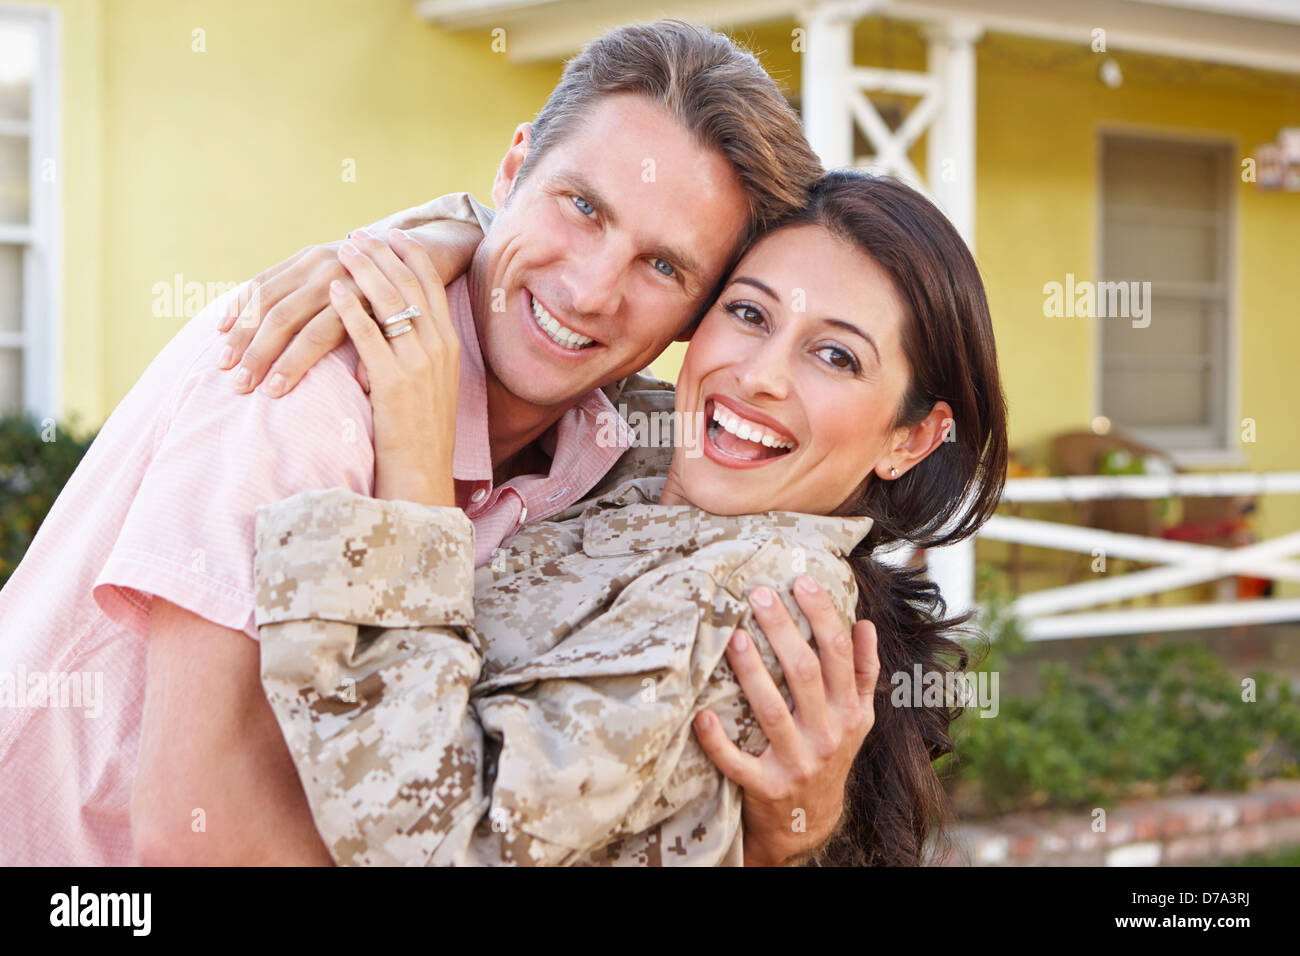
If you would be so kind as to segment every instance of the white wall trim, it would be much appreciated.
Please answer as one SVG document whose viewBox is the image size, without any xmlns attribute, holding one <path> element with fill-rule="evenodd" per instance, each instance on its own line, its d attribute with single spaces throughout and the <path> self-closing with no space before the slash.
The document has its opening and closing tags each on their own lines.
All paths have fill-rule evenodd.
<svg viewBox="0 0 1300 956">
<path fill-rule="evenodd" d="M 713 0 L 704 7 L 691 0 L 608 0 L 600 5 L 587 0 L 414 0 L 417 16 L 451 30 L 484 30 L 500 27 L 508 32 L 507 57 L 520 62 L 561 59 L 574 53 L 586 41 L 618 24 L 672 15 L 718 27 L 742 27 L 767 21 L 805 16 L 822 7 L 855 18 L 876 15 L 936 24 L 955 19 L 969 19 L 991 32 L 1054 40 L 1088 47 L 1091 29 L 1101 26 L 1107 30 L 1107 48 L 1300 74 L 1300 23 L 1286 0 L 1169 0 L 1157 3 L 1128 0 L 1091 0 L 1086 4 L 1065 0 Z"/>
<path fill-rule="evenodd" d="M 0 4 L 0 17 L 12 21 L 26 21 L 36 27 L 39 50 L 39 65 L 32 84 L 29 180 L 30 203 L 28 228 L 7 226 L 1 239 L 27 243 L 28 253 L 24 258 L 22 315 L 23 329 L 23 409 L 39 418 L 62 417 L 62 199 L 64 175 L 62 144 L 63 103 L 61 13 L 55 6 Z M 47 158 L 54 161 L 55 183 L 42 182 L 42 165 Z"/>
</svg>

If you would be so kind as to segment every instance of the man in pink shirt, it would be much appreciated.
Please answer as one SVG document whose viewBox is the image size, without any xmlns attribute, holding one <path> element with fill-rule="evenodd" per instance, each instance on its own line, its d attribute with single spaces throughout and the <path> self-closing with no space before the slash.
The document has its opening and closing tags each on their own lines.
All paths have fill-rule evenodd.
<svg viewBox="0 0 1300 956">
<path fill-rule="evenodd" d="M 79 686 L 103 689 L 93 709 L 52 698 L 0 709 L 0 864 L 329 863 L 277 726 L 260 688 L 251 574 L 255 507 L 305 490 L 340 486 L 371 494 L 374 476 L 370 401 L 355 379 L 357 352 L 346 343 L 333 350 L 284 397 L 240 396 L 217 361 L 225 344 L 216 327 L 220 315 L 244 305 L 248 285 L 210 305 L 169 343 L 109 419 L 0 597 L 0 674 L 86 677 Z M 525 521 L 541 520 L 581 498 L 611 468 L 623 448 L 595 441 L 600 419 L 614 410 L 602 388 L 643 368 L 700 314 L 746 238 L 797 206 L 818 170 L 793 115 L 755 61 L 715 35 L 676 23 L 614 30 L 573 62 L 536 122 L 519 126 L 498 172 L 492 195 L 499 209 L 463 278 L 448 286 L 448 300 L 463 345 L 454 473 L 458 502 L 475 523 L 480 563 Z M 699 736 L 722 770 L 746 786 L 746 862 L 777 861 L 816 845 L 834 826 L 849 765 L 865 733 L 852 702 L 832 693 L 854 666 L 848 635 L 817 635 L 822 668 L 791 676 L 796 695 L 820 692 L 820 705 L 767 727 L 774 746 L 760 760 L 725 749 L 715 726 Z M 294 295 L 271 297 L 281 315 L 324 312 L 329 280 L 346 276 L 331 246 L 294 259 L 275 275 Z M 805 810 L 807 833 L 791 828 L 791 807 Z M 379 319 L 401 309 L 371 302 Z M 363 249 L 382 240 L 361 234 L 353 239 Z"/>
</svg>

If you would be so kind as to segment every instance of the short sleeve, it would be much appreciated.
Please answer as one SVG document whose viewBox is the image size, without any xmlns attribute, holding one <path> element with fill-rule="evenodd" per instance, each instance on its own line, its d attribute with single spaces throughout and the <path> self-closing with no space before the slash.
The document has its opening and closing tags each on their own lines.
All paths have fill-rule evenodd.
<svg viewBox="0 0 1300 956">
<path fill-rule="evenodd" d="M 256 638 L 254 570 L 256 508 L 308 490 L 342 487 L 368 496 L 373 490 L 373 428 L 370 402 L 353 376 L 358 355 L 346 342 L 311 369 L 291 393 L 274 400 L 259 389 L 243 396 L 234 391 L 230 374 L 218 368 L 213 349 L 222 339 L 214 336 L 179 383 L 173 408 L 110 553 L 93 587 L 94 598 L 107 616 L 141 636 L 147 636 L 150 602 L 155 595 L 210 621 Z"/>
</svg>

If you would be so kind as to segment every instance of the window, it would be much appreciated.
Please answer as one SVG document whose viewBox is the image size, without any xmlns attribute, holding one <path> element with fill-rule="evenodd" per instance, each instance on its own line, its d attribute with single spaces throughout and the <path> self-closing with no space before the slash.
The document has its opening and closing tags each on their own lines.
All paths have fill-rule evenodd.
<svg viewBox="0 0 1300 956">
<path fill-rule="evenodd" d="M 1229 325 L 1230 282 L 1228 277 L 1232 154 L 1230 144 L 1109 134 L 1102 138 L 1101 170 L 1102 180 L 1101 266 L 1103 282 L 1151 283 L 1146 316 L 1135 322 L 1122 317 L 1098 317 L 1100 350 L 1099 412 L 1143 442 L 1176 453 L 1228 451 L 1232 376 Z"/>
<path fill-rule="evenodd" d="M 55 152 L 55 112 L 54 13 L 47 9 L 0 6 L 0 415 L 26 410 L 40 417 L 59 415 L 55 213 L 58 167 Z"/>
</svg>

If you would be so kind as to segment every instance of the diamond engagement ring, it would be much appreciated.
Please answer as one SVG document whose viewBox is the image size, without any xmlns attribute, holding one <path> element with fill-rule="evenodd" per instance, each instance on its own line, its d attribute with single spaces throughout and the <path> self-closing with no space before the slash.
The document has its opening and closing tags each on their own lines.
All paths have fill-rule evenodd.
<svg viewBox="0 0 1300 956">
<path fill-rule="evenodd" d="M 382 321 L 381 325 L 386 328 L 405 320 L 420 317 L 421 314 L 417 306 L 411 305 L 401 312 L 390 317 Z"/>
</svg>

